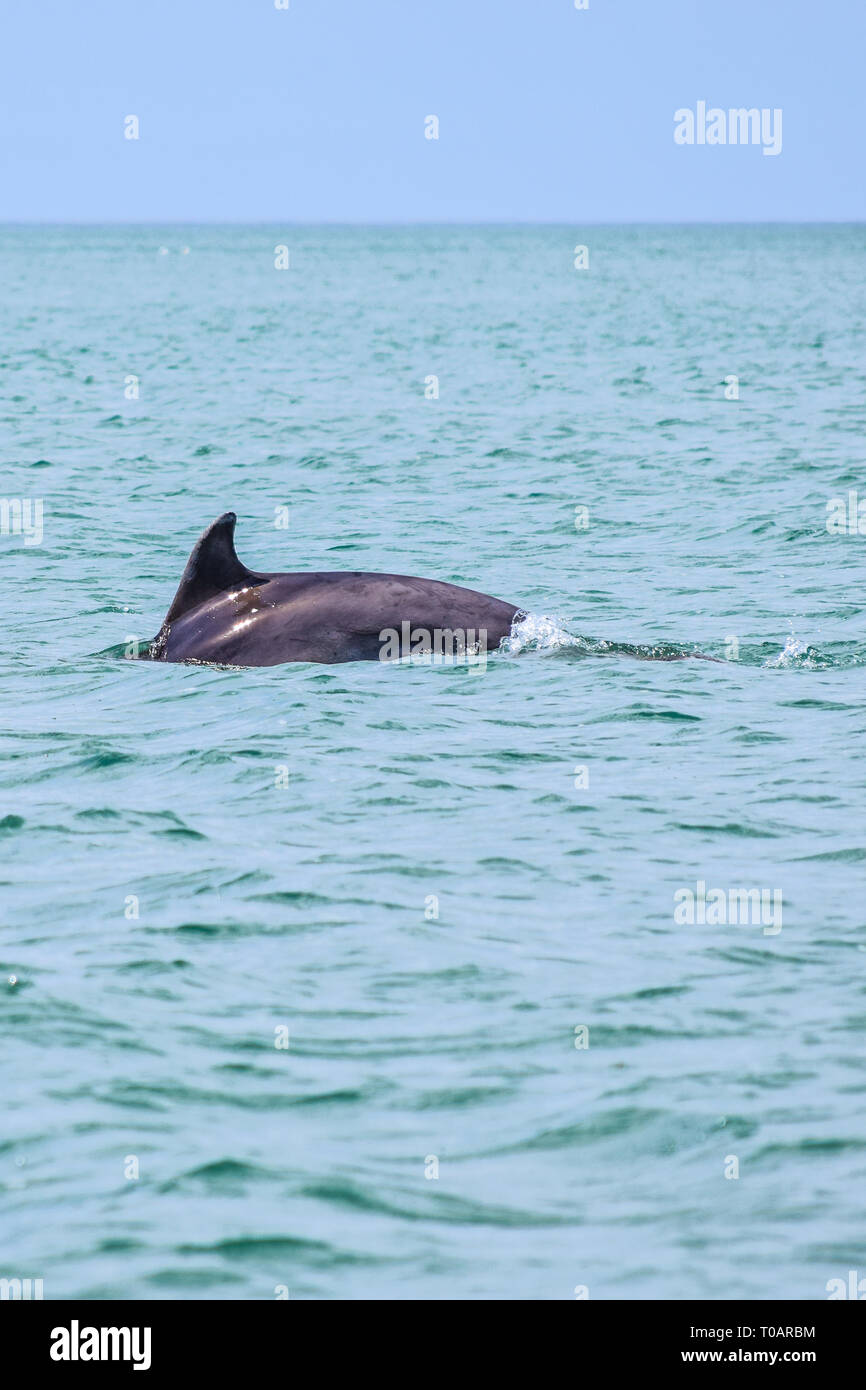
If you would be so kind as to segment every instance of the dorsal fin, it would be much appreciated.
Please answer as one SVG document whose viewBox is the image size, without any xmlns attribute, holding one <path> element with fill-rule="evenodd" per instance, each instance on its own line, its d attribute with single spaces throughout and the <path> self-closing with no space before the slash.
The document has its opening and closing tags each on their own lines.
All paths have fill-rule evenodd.
<svg viewBox="0 0 866 1390">
<path fill-rule="evenodd" d="M 163 628 L 203 602 L 239 585 L 264 582 L 266 576 L 251 571 L 239 560 L 235 552 L 233 536 L 237 517 L 234 512 L 226 512 L 205 529 L 193 548 L 174 598 L 163 624 Z"/>
</svg>

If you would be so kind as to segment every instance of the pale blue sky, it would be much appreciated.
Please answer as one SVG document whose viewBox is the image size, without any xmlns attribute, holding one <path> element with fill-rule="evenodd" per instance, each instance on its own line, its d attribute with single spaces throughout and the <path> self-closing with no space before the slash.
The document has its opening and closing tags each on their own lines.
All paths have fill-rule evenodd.
<svg viewBox="0 0 866 1390">
<path fill-rule="evenodd" d="M 291 0 L 288 12 L 275 9 L 274 0 L 32 0 L 5 8 L 0 46 L 0 221 L 262 221 L 281 222 L 519 221 L 858 220 L 866 218 L 866 81 L 866 0 L 590 0 L 588 11 L 576 11 L 573 0 Z M 781 107 L 784 147 L 776 159 L 752 147 L 677 147 L 672 113 L 699 100 L 718 106 Z M 124 140 L 123 119 L 133 113 L 141 119 L 140 141 Z M 440 118 L 440 140 L 424 139 L 424 117 Z"/>
</svg>

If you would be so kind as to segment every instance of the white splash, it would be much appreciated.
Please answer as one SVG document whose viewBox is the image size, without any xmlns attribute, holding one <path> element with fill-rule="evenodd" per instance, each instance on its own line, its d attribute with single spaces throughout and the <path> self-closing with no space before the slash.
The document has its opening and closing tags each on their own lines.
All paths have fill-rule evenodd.
<svg viewBox="0 0 866 1390">
<path fill-rule="evenodd" d="M 585 639 L 568 632 L 560 618 L 540 614 L 528 613 L 513 622 L 510 634 L 504 638 L 499 648 L 500 652 L 510 655 L 517 655 L 529 651 L 546 654 L 569 648 L 589 650 Z"/>
<path fill-rule="evenodd" d="M 763 664 L 767 667 L 773 667 L 786 666 L 792 661 L 807 655 L 809 648 L 807 642 L 795 637 L 792 632 L 786 639 L 782 652 L 775 659 L 769 659 Z"/>
</svg>

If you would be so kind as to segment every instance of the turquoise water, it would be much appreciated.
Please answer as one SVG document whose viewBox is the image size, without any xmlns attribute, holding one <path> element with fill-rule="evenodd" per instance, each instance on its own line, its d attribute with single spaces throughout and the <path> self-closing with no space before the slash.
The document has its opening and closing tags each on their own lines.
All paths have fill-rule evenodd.
<svg viewBox="0 0 866 1390">
<path fill-rule="evenodd" d="M 866 537 L 827 533 L 826 502 L 866 485 L 864 228 L 7 228 L 0 230 L 3 494 L 44 501 L 44 539 L 0 538 L 4 577 L 2 840 L 2 1276 L 43 1277 L 46 1298 L 382 1298 L 601 1298 L 824 1298 L 826 1281 L 866 1267 L 864 702 Z M 254 569 L 381 569 L 440 577 L 523 604 L 534 616 L 486 668 L 363 665 L 224 670 L 123 659 L 157 632 L 197 533 L 227 508 L 238 511 L 237 552 Z M 781 893 L 782 927 L 675 921 L 675 893 L 698 884 Z M 699 649 L 724 663 L 634 659 Z M 576 244 L 590 246 L 589 270 L 573 268 Z M 289 246 L 290 269 L 274 269 L 275 245 Z"/>
</svg>

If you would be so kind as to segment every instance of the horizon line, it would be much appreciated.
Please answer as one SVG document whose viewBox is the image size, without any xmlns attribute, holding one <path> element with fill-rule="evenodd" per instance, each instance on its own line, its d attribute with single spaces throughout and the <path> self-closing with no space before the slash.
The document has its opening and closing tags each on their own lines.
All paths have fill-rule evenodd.
<svg viewBox="0 0 866 1390">
<path fill-rule="evenodd" d="M 360 219 L 291 220 L 276 218 L 229 219 L 211 218 L 202 220 L 177 218 L 151 220 L 133 219 L 9 219 L 0 219 L 0 227 L 170 227 L 174 226 L 219 227 L 354 227 L 381 228 L 440 227 L 466 228 L 471 227 L 626 227 L 651 226 L 655 227 L 716 226 L 756 227 L 779 226 L 866 226 L 866 218 L 801 219 L 797 218 L 771 219 L 631 219 L 537 219 L 446 220 L 414 219 L 380 221 Z"/>
</svg>

